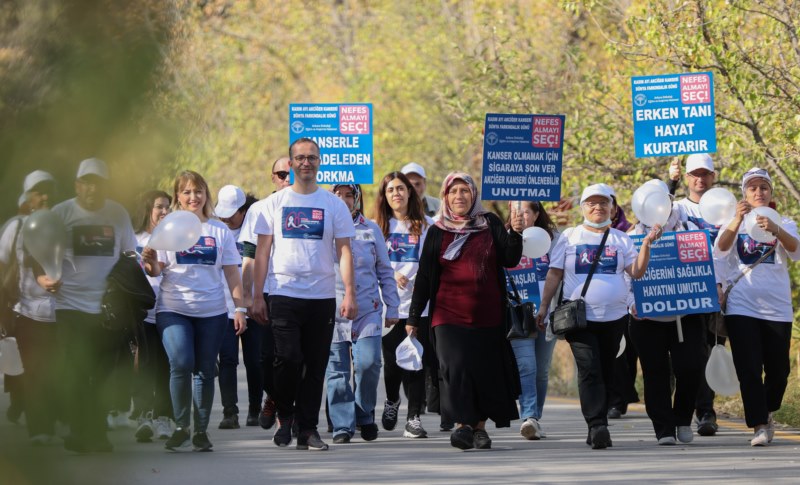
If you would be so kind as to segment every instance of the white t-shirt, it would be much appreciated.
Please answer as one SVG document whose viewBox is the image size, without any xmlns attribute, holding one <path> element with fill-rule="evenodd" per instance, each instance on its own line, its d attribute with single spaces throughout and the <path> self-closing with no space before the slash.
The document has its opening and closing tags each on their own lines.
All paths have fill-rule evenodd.
<svg viewBox="0 0 800 485">
<path fill-rule="evenodd" d="M 419 267 L 419 261 L 427 232 L 434 222 L 430 217 L 425 216 L 426 225 L 419 236 L 410 235 L 410 225 L 405 221 L 399 221 L 392 217 L 389 222 L 389 234 L 386 239 L 386 244 L 391 265 L 394 271 L 402 274 L 408 278 L 409 282 L 404 289 L 397 288 L 400 299 L 399 314 L 399 319 L 407 319 L 410 307 L 416 275 Z M 428 308 L 426 307 L 421 316 L 424 317 L 428 315 Z"/>
<path fill-rule="evenodd" d="M 777 322 L 793 322 L 793 313 L 791 294 L 791 286 L 788 270 L 790 260 L 800 260 L 800 247 L 792 253 L 787 252 L 783 245 L 779 244 L 775 251 L 756 267 L 737 282 L 728 296 L 726 314 L 747 316 Z M 736 239 L 730 249 L 723 251 L 715 243 L 714 254 L 715 260 L 726 260 L 728 267 L 732 269 L 728 275 L 728 282 L 734 279 L 757 260 L 778 241 L 768 244 L 756 242 L 748 236 L 742 223 Z M 784 217 L 781 224 L 782 229 L 796 239 L 798 238 L 797 224 L 792 220 Z"/>
<path fill-rule="evenodd" d="M 143 265 L 141 256 L 143 248 L 147 246 L 151 237 L 151 234 L 145 231 L 136 234 L 137 244 L 136 248 L 137 258 L 142 265 Z M 151 277 L 145 273 L 146 276 L 157 298 L 160 290 L 160 283 L 163 277 L 160 275 L 156 277 Z M 155 307 L 147 311 L 148 312 L 144 322 L 155 324 Z"/>
<path fill-rule="evenodd" d="M 228 313 L 228 319 L 234 319 L 235 305 L 231 293 L 224 275 L 223 273 L 222 277 L 225 288 L 224 294 Z M 242 242 L 239 242 L 240 233 L 242 228 L 230 231 L 235 242 L 235 243 L 238 254 L 242 257 L 244 247 Z M 242 265 L 240 261 L 239 266 L 240 277 L 241 277 Z"/>
<path fill-rule="evenodd" d="M 686 214 L 688 221 L 695 225 L 699 230 L 708 230 L 711 237 L 711 244 L 713 245 L 718 235 L 721 226 L 716 226 L 705 221 L 701 215 L 699 203 L 693 202 L 688 197 L 674 202 L 675 206 L 680 206 Z"/>
<path fill-rule="evenodd" d="M 615 321 L 628 313 L 627 306 L 628 287 L 624 277 L 624 269 L 635 262 L 638 254 L 632 241 L 628 235 L 616 229 L 611 229 L 601 256 L 585 297 L 588 320 L 599 322 Z M 564 269 L 563 299 L 574 300 L 579 298 L 594 257 L 604 234 L 587 231 L 582 225 L 564 230 L 551 253 L 550 268 Z"/>
<path fill-rule="evenodd" d="M 224 295 L 225 289 L 222 267 L 230 265 L 240 265 L 241 261 L 233 235 L 223 223 L 217 220 L 210 219 L 203 223 L 201 235 L 197 243 L 187 251 L 176 252 L 172 251 L 158 251 L 158 261 L 165 264 L 163 270 L 159 296 L 156 307 L 156 313 L 165 312 L 173 312 L 192 317 L 202 318 L 228 313 Z"/>
<path fill-rule="evenodd" d="M 67 234 L 67 244 L 62 273 L 62 285 L 56 295 L 56 310 L 74 310 L 94 314 L 101 314 L 101 304 L 103 295 L 106 289 L 106 278 L 117 261 L 121 252 L 135 250 L 136 240 L 128 213 L 120 204 L 107 199 L 99 211 L 88 211 L 79 206 L 75 197 L 57 205 L 51 210 L 60 216 L 66 228 Z"/>
<path fill-rule="evenodd" d="M 335 298 L 335 284 L 336 276 L 334 266 L 336 259 L 335 239 L 355 237 L 355 232 L 351 215 L 345 203 L 333 194 L 320 188 L 310 194 L 299 194 L 290 187 L 270 195 L 258 212 L 251 210 L 256 218 L 254 230 L 257 235 L 273 235 L 273 255 L 265 287 L 270 295 L 278 295 L 306 299 L 320 299 Z"/>
<path fill-rule="evenodd" d="M 42 322 L 55 322 L 55 300 L 52 295 L 38 285 L 31 267 L 25 264 L 27 258 L 33 258 L 24 251 L 22 233 L 20 224 L 24 224 L 25 217 L 15 216 L 4 225 L 0 237 L 0 262 L 5 268 L 11 261 L 12 250 L 14 251 L 19 267 L 19 300 L 14 307 L 14 311 L 30 319 Z M 16 247 L 12 248 L 17 233 Z"/>
</svg>

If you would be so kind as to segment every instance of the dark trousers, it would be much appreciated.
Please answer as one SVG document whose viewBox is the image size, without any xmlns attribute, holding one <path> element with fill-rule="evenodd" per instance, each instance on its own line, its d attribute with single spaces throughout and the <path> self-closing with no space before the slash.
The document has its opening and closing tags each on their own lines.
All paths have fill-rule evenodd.
<svg viewBox="0 0 800 485">
<path fill-rule="evenodd" d="M 40 322 L 18 315 L 16 320 L 17 324 L 15 333 L 25 373 L 21 375 L 24 394 L 27 398 L 26 412 L 26 423 L 29 437 L 42 434 L 55 435 L 54 427 L 57 416 L 53 409 L 55 378 L 56 370 L 60 364 L 57 360 L 58 345 L 56 324 L 51 322 Z"/>
<path fill-rule="evenodd" d="M 271 325 L 261 325 L 261 368 L 263 385 L 263 389 L 267 396 L 271 398 L 273 393 L 274 385 L 274 376 L 275 343 Z M 263 294 L 266 304 L 269 304 L 269 299 L 267 294 Z"/>
<path fill-rule="evenodd" d="M 752 428 L 758 425 L 765 425 L 768 421 L 768 413 L 776 411 L 780 408 L 790 372 L 790 364 L 789 353 L 792 322 L 777 322 L 737 315 L 726 315 L 725 321 L 730 341 L 734 364 L 739 381 L 747 426 Z"/>
<path fill-rule="evenodd" d="M 381 342 L 384 362 L 384 381 L 387 399 L 395 404 L 400 398 L 400 388 L 402 384 L 408 400 L 408 407 L 407 420 L 422 414 L 425 398 L 425 378 L 426 368 L 431 366 L 428 360 L 423 361 L 423 369 L 416 371 L 410 371 L 403 369 L 396 364 L 396 349 L 408 335 L 405 329 L 407 319 L 400 319 L 398 323 L 383 337 Z M 419 323 L 417 339 L 423 346 L 423 360 L 430 355 L 429 318 L 422 318 Z"/>
<path fill-rule="evenodd" d="M 682 318 L 683 343 L 678 341 L 676 322 L 660 322 L 649 320 L 632 320 L 630 324 L 630 334 L 633 344 L 638 352 L 643 372 L 646 411 L 652 423 L 657 438 L 670 436 L 675 438 L 676 426 L 690 426 L 695 406 L 695 400 L 701 376 L 704 372 L 706 345 L 705 337 L 706 331 L 703 315 L 687 315 Z M 674 400 L 671 385 L 671 377 L 674 372 L 675 387 Z"/>
<path fill-rule="evenodd" d="M 135 416 L 144 416 L 151 411 L 154 418 L 164 416 L 172 418 L 173 414 L 169 387 L 170 373 L 169 361 L 156 325 L 157 324 L 145 322 L 142 327 L 143 333 L 143 340 L 139 343 L 138 356 L 138 362 L 133 387 L 133 396 Z"/>
<path fill-rule="evenodd" d="M 589 427 L 608 424 L 607 418 L 609 386 L 613 384 L 614 372 L 614 362 L 619 349 L 619 343 L 628 319 L 627 315 L 617 320 L 606 322 L 595 322 L 589 321 L 586 328 L 571 332 L 566 335 L 566 339 L 570 346 L 577 365 L 579 394 L 582 413 Z"/>
<path fill-rule="evenodd" d="M 269 299 L 269 313 L 274 339 L 275 358 L 274 363 L 274 395 L 279 417 L 295 414 L 300 432 L 316 430 L 322 399 L 323 386 L 333 334 L 333 326 L 336 307 L 336 299 L 302 299 L 272 295 Z"/>
<path fill-rule="evenodd" d="M 705 376 L 705 372 L 701 372 L 700 383 L 695 403 L 695 412 L 699 421 L 704 415 L 709 414 L 716 417 L 714 406 L 715 393 L 707 384 Z M 706 343 L 704 369 L 710 355 L 711 350 L 716 344 L 725 345 L 727 338 L 719 336 L 715 337 L 714 331 L 706 331 Z M 714 314 L 712 313 L 701 314 L 704 318 L 706 327 L 709 328 L 710 323 Z"/>
<path fill-rule="evenodd" d="M 627 412 L 628 403 L 634 403 L 639 401 L 639 397 L 635 387 L 637 371 L 637 362 L 639 358 L 637 351 L 634 345 L 630 345 L 631 339 L 627 324 L 623 334 L 627 343 L 623 354 L 615 359 L 614 368 L 614 378 L 609 388 L 608 406 L 617 408 L 623 413 Z"/>
<path fill-rule="evenodd" d="M 56 310 L 57 333 L 60 350 L 60 377 L 61 393 L 65 416 L 70 427 L 73 438 L 80 441 L 106 440 L 106 414 L 108 410 L 102 399 L 102 391 L 108 380 L 119 349 L 119 334 L 103 328 L 104 317 L 100 314 L 92 314 L 71 310 Z"/>
<path fill-rule="evenodd" d="M 261 355 L 262 335 L 263 327 L 251 319 L 247 319 L 247 330 L 239 336 L 235 334 L 234 321 L 229 319 L 220 350 L 218 363 L 219 371 L 219 385 L 221 402 L 223 406 L 223 414 L 227 416 L 239 414 L 238 401 L 237 369 L 239 362 L 239 344 L 241 339 L 242 354 L 246 372 L 248 395 L 249 413 L 258 413 L 261 407 L 261 398 L 263 394 L 263 383 Z"/>
</svg>

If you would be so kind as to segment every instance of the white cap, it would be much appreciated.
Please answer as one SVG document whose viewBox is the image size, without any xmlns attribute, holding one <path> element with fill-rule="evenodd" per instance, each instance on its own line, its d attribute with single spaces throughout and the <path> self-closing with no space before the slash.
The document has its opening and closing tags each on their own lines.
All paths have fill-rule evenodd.
<svg viewBox="0 0 800 485">
<path fill-rule="evenodd" d="M 748 182 L 752 179 L 757 178 L 761 178 L 766 180 L 772 189 L 772 182 L 771 178 L 766 170 L 758 167 L 753 167 L 745 173 L 742 180 L 741 188 L 744 193 Z"/>
<path fill-rule="evenodd" d="M 411 173 L 415 173 L 422 177 L 422 178 L 426 178 L 426 174 L 424 168 L 420 165 L 416 163 L 412 162 L 402 167 L 401 171 L 405 176 Z"/>
<path fill-rule="evenodd" d="M 41 170 L 37 170 L 32 172 L 25 177 L 23 184 L 23 191 L 27 192 L 34 188 L 38 184 L 44 182 L 55 182 L 54 177 L 49 173 L 45 171 Z"/>
<path fill-rule="evenodd" d="M 218 197 L 218 201 L 214 210 L 217 217 L 224 218 L 229 218 L 235 214 L 245 203 L 246 199 L 246 195 L 239 187 L 232 185 L 226 185 L 219 190 Z"/>
<path fill-rule="evenodd" d="M 91 158 L 81 161 L 76 178 L 79 179 L 88 175 L 95 175 L 104 179 L 109 179 L 107 164 L 102 160 L 95 158 Z"/>
<path fill-rule="evenodd" d="M 615 197 L 616 197 L 616 195 L 614 189 L 610 186 L 604 183 L 601 183 L 596 185 L 600 186 L 606 190 L 610 196 Z"/>
<path fill-rule="evenodd" d="M 27 197 L 26 193 L 24 193 L 20 195 L 18 199 L 18 208 L 22 207 L 27 201 Z"/>
<path fill-rule="evenodd" d="M 710 172 L 715 172 L 715 171 L 712 159 L 707 153 L 696 153 L 688 156 L 686 162 L 686 173 L 690 173 L 696 170 L 700 169 L 704 169 Z"/>
<path fill-rule="evenodd" d="M 611 191 L 609 186 L 605 184 L 595 184 L 585 188 L 582 193 L 580 201 L 581 204 L 585 202 L 588 198 L 596 195 L 601 196 L 613 202 L 612 195 Z"/>
</svg>

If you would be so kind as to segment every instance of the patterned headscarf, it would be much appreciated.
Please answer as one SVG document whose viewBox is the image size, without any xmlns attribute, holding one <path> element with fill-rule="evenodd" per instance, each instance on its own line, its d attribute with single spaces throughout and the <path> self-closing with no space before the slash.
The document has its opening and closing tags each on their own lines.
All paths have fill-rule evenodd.
<svg viewBox="0 0 800 485">
<path fill-rule="evenodd" d="M 440 193 L 441 204 L 436 225 L 443 230 L 455 233 L 455 238 L 445 251 L 443 258 L 449 260 L 455 260 L 458 256 L 469 235 L 487 229 L 489 225 L 485 215 L 489 212 L 483 208 L 477 187 L 473 179 L 468 174 L 461 172 L 452 172 L 444 179 Z M 465 216 L 455 216 L 448 204 L 447 194 L 456 181 L 466 182 L 473 196 L 472 206 Z"/>
<path fill-rule="evenodd" d="M 354 203 L 351 215 L 355 222 L 363 212 L 362 192 L 360 184 L 337 184 L 332 187 L 332 192 L 336 193 L 335 192 L 337 188 L 343 186 L 348 187 L 352 190 L 354 197 Z"/>
</svg>

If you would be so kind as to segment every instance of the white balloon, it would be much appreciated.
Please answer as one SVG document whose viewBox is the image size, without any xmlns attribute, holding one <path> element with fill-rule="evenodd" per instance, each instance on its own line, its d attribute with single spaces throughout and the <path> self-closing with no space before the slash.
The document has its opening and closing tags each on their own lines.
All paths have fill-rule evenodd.
<svg viewBox="0 0 800 485">
<path fill-rule="evenodd" d="M 624 335 L 622 335 L 620 343 L 618 352 L 616 357 L 618 358 L 624 354 L 626 347 L 626 340 Z"/>
<path fill-rule="evenodd" d="M 7 337 L 0 340 L 0 373 L 12 376 L 21 375 L 24 371 L 23 365 L 16 340 L 14 337 Z"/>
<path fill-rule="evenodd" d="M 21 233 L 24 247 L 39 264 L 50 279 L 57 280 L 61 279 L 64 255 L 67 244 L 67 233 L 61 217 L 47 209 L 35 211 L 26 218 Z"/>
<path fill-rule="evenodd" d="M 652 227 L 658 224 L 663 226 L 668 221 L 672 208 L 672 202 L 669 195 L 660 190 L 656 190 L 647 194 L 644 198 L 638 213 L 634 208 L 634 212 L 638 220 L 647 226 Z"/>
<path fill-rule="evenodd" d="M 746 215 L 743 222 L 744 224 L 745 230 L 749 236 L 757 242 L 766 243 L 772 242 L 776 239 L 775 235 L 759 227 L 756 220 L 758 216 L 764 216 L 768 218 L 772 221 L 780 225 L 782 218 L 776 211 L 769 207 L 763 206 L 754 208 Z"/>
<path fill-rule="evenodd" d="M 729 221 L 735 216 L 737 201 L 735 196 L 729 191 L 723 188 L 713 188 L 704 193 L 699 202 L 699 210 L 704 220 L 709 223 L 715 225 L 721 225 Z"/>
<path fill-rule="evenodd" d="M 534 226 L 525 229 L 522 234 L 523 240 L 523 248 L 522 253 L 527 257 L 533 259 L 542 257 L 550 250 L 551 238 L 545 230 L 539 227 Z"/>
<path fill-rule="evenodd" d="M 720 395 L 731 396 L 737 394 L 740 388 L 731 352 L 723 345 L 717 344 L 713 348 L 706 367 L 705 372 L 706 380 L 710 388 Z"/>
<path fill-rule="evenodd" d="M 196 244 L 201 236 L 202 228 L 202 223 L 198 217 L 192 212 L 183 210 L 178 210 L 169 214 L 163 218 L 155 228 L 147 245 L 155 250 L 176 251 L 184 251 L 190 248 Z"/>
</svg>

